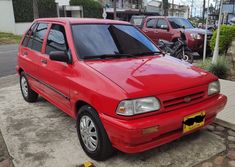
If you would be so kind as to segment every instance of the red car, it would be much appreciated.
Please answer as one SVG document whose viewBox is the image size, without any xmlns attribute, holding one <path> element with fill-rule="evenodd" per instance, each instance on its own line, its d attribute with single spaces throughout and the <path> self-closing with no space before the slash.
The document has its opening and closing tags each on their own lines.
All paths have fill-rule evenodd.
<svg viewBox="0 0 235 167">
<path fill-rule="evenodd" d="M 194 66 L 169 56 L 164 56 L 150 39 L 135 27 L 126 22 L 109 20 L 61 18 L 36 19 L 24 36 L 19 46 L 17 70 L 20 76 L 20 85 L 23 97 L 28 102 L 35 102 L 40 95 L 72 117 L 77 120 L 77 132 L 82 147 L 89 157 L 98 160 L 104 160 L 113 154 L 113 147 L 126 153 L 138 153 L 172 141 L 185 135 L 196 131 L 213 122 L 218 112 L 224 108 L 227 100 L 226 96 L 220 94 L 220 85 L 217 77 L 212 74 Z"/>
<path fill-rule="evenodd" d="M 135 25 L 141 29 L 148 37 L 152 39 L 154 43 L 158 43 L 159 39 L 161 39 L 173 42 L 177 41 L 177 40 L 180 36 L 180 31 L 185 32 L 188 47 L 192 50 L 192 51 L 201 53 L 203 52 L 204 40 L 204 36 L 206 32 L 206 30 L 197 28 L 195 28 L 189 20 L 184 18 L 179 17 L 165 16 L 148 16 L 150 17 L 133 16 L 131 20 L 131 23 Z M 212 36 L 212 32 L 209 31 L 207 32 L 208 38 L 210 40 Z"/>
</svg>

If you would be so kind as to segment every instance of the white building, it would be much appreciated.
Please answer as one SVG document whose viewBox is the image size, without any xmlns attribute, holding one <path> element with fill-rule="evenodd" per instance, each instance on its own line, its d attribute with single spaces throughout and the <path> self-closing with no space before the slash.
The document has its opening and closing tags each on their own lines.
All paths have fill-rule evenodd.
<svg viewBox="0 0 235 167">
<path fill-rule="evenodd" d="M 1 20 L 0 28 L 0 32 L 9 32 L 15 34 L 23 34 L 31 24 L 31 22 L 21 23 L 16 23 L 15 20 L 13 6 L 12 0 L 0 0 L 0 22 Z M 80 6 L 69 6 L 69 0 L 55 0 L 58 5 L 57 16 L 60 16 L 59 8 L 63 10 L 63 16 L 74 17 L 83 17 L 83 8 Z"/>
</svg>

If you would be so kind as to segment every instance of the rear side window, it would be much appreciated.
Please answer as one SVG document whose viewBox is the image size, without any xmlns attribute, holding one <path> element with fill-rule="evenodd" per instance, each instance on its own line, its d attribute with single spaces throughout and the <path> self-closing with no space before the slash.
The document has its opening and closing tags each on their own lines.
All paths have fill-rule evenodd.
<svg viewBox="0 0 235 167">
<path fill-rule="evenodd" d="M 65 30 L 64 26 L 56 24 L 53 24 L 49 33 L 48 40 L 47 38 L 46 50 L 46 54 L 48 54 L 52 51 L 63 51 L 67 52 L 68 50 L 68 45 L 67 43 Z"/>
<path fill-rule="evenodd" d="M 160 28 L 163 26 L 165 26 L 165 27 L 169 25 L 167 24 L 166 20 L 162 19 L 159 19 L 157 23 L 157 26 L 155 27 Z"/>
<path fill-rule="evenodd" d="M 42 47 L 43 41 L 47 31 L 48 25 L 49 24 L 43 23 L 39 23 L 35 30 L 33 34 L 33 37 L 31 49 L 35 50 L 40 52 Z"/>
<path fill-rule="evenodd" d="M 147 28 L 155 28 L 156 23 L 156 19 L 149 19 L 147 22 Z"/>
<path fill-rule="evenodd" d="M 143 18 L 139 18 L 141 17 L 137 18 L 132 18 L 131 23 L 136 26 L 139 27 L 141 27 L 143 23 Z"/>
<path fill-rule="evenodd" d="M 23 41 L 22 45 L 26 47 L 28 46 L 28 41 L 29 43 L 30 36 L 35 28 L 37 24 L 35 22 L 30 28 L 26 34 Z"/>
</svg>

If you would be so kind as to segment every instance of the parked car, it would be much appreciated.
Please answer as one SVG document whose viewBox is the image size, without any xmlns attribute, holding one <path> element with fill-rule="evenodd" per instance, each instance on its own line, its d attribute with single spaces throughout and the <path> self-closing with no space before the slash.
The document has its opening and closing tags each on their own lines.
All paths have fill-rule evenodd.
<svg viewBox="0 0 235 167">
<path fill-rule="evenodd" d="M 187 45 L 191 50 L 195 52 L 202 53 L 203 51 L 205 30 L 199 28 L 195 28 L 189 20 L 184 18 L 179 17 L 175 17 L 167 16 L 169 17 L 163 16 L 151 16 L 147 17 L 143 17 L 142 23 L 140 20 L 137 22 L 141 22 L 141 30 L 155 43 L 157 44 L 160 38 L 161 39 L 166 40 L 172 42 L 176 42 L 179 37 L 180 39 L 180 32 L 184 30 L 186 37 L 187 41 Z M 207 30 L 207 34 L 208 40 L 210 40 L 212 36 L 212 32 Z M 136 22 L 135 21 L 131 21 L 132 24 L 137 25 L 135 24 Z M 209 42 L 208 43 L 208 50 L 209 48 Z"/>
<path fill-rule="evenodd" d="M 24 36 L 19 45 L 17 71 L 20 76 L 20 86 L 23 98 L 28 102 L 37 102 L 38 94 L 76 120 L 78 137 L 82 147 L 88 156 L 96 160 L 103 160 L 112 155 L 114 148 L 127 153 L 138 153 L 164 144 L 196 131 L 213 122 L 216 116 L 224 107 L 227 100 L 226 96 L 220 94 L 220 86 L 218 78 L 212 74 L 192 65 L 169 56 L 162 55 L 158 48 L 137 28 L 126 22 L 112 20 L 65 18 L 50 18 L 46 19 L 36 19 Z"/>
</svg>

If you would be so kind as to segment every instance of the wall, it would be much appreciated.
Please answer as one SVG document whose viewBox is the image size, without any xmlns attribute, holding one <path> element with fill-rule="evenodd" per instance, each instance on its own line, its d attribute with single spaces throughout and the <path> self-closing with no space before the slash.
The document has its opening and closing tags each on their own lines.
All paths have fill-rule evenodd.
<svg viewBox="0 0 235 167">
<path fill-rule="evenodd" d="M 232 43 L 231 44 L 231 45 L 228 50 L 227 55 L 229 59 L 227 59 L 231 62 L 230 75 L 231 73 L 230 79 L 234 81 L 235 81 L 235 38 Z"/>
<path fill-rule="evenodd" d="M 55 0 L 56 2 L 56 4 L 57 2 L 59 6 L 68 5 L 69 5 L 69 0 Z"/>
<path fill-rule="evenodd" d="M 13 8 L 12 1 L 10 0 L 0 0 L 0 21 L 1 19 L 0 30 L 2 32 L 7 32 L 14 33 L 15 31 L 15 22 Z"/>
<path fill-rule="evenodd" d="M 29 28 L 32 23 L 15 23 L 15 32 L 13 33 L 20 35 L 24 34 L 27 29 Z"/>
</svg>

